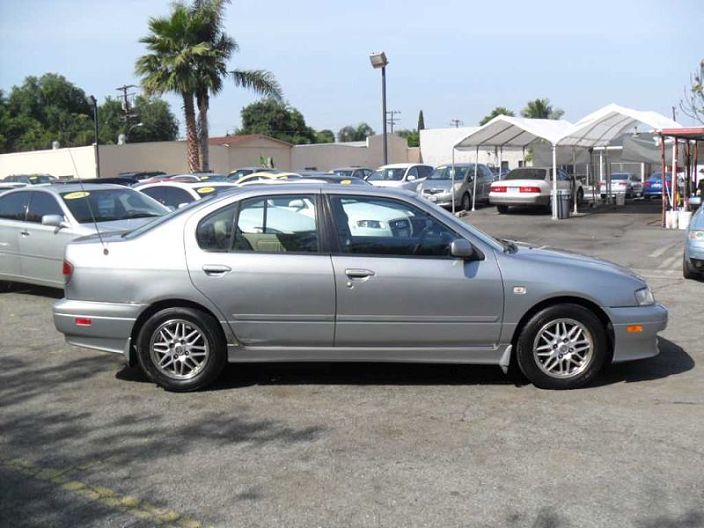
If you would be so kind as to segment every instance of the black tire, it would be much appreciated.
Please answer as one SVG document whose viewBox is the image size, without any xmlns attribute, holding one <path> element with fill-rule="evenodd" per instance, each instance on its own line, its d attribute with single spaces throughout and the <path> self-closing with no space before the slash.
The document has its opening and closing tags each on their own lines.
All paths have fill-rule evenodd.
<svg viewBox="0 0 704 528">
<path fill-rule="evenodd" d="M 137 354 L 140 366 L 149 378 L 164 389 L 176 392 L 185 392 L 198 390 L 212 383 L 220 374 L 226 362 L 226 343 L 220 324 L 209 314 L 200 310 L 182 307 L 163 309 L 151 316 L 142 327 L 137 338 Z M 161 352 L 152 352 L 152 341 L 168 335 L 159 333 L 160 328 L 171 323 L 176 323 L 180 321 L 185 323 L 183 334 L 195 328 L 199 331 L 197 343 L 204 343 L 199 349 L 206 346 L 205 359 L 194 369 L 187 361 L 197 365 L 196 354 L 203 354 L 199 351 L 189 351 L 190 347 L 184 346 L 184 339 L 179 342 L 182 349 L 174 349 L 173 341 L 164 356 L 171 354 L 170 365 L 177 365 L 179 360 L 195 373 L 191 377 L 185 378 L 181 377 L 175 372 L 168 374 L 167 369 L 158 367 L 155 357 Z M 192 353 L 193 357 L 184 358 Z M 181 366 L 182 373 L 185 368 Z"/>
<path fill-rule="evenodd" d="M 496 206 L 498 214 L 507 214 L 509 210 L 509 206 L 505 205 L 498 205 Z"/>
<path fill-rule="evenodd" d="M 697 280 L 702 278 L 702 273 L 700 272 L 692 265 L 690 260 L 683 254 L 683 277 L 686 279 L 693 279 Z"/>
<path fill-rule="evenodd" d="M 470 211 L 471 209 L 471 197 L 469 193 L 466 193 L 462 196 L 461 205 L 462 210 L 466 211 Z"/>
<path fill-rule="evenodd" d="M 543 389 L 566 390 L 578 388 L 589 383 L 603 367 L 609 352 L 606 329 L 598 317 L 590 310 L 582 306 L 573 304 L 557 304 L 541 310 L 531 318 L 522 329 L 517 341 L 516 357 L 520 370 L 535 386 Z M 558 341 L 565 350 L 560 349 L 554 350 L 557 346 L 538 339 L 540 331 L 548 328 L 559 321 L 574 321 L 583 329 L 584 341 L 591 337 L 591 352 L 585 354 L 582 366 L 572 367 L 571 361 L 573 348 L 566 348 L 579 345 Z M 551 370 L 551 365 L 559 366 L 562 371 L 564 364 L 568 371 L 562 376 L 556 374 L 548 374 L 545 370 Z M 534 353 L 535 343 L 545 343 L 549 350 Z M 537 354 L 552 354 L 556 356 L 545 359 L 544 363 L 540 363 Z M 574 373 L 569 372 L 573 367 Z"/>
</svg>

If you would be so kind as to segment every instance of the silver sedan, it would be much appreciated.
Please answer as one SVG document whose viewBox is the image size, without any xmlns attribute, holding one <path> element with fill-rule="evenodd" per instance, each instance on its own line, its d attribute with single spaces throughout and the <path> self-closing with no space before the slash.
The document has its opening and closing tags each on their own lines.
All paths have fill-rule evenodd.
<svg viewBox="0 0 704 528">
<path fill-rule="evenodd" d="M 412 193 L 355 186 L 288 184 L 246 187 L 209 200 L 201 200 L 127 234 L 77 240 L 66 246 L 66 297 L 54 305 L 54 323 L 71 344 L 122 354 L 130 364 L 138 364 L 153 381 L 172 391 L 194 390 L 214 382 L 226 362 L 297 361 L 360 361 L 494 364 L 507 370 L 514 357 L 520 370 L 539 388 L 568 389 L 588 384 L 607 363 L 647 358 L 658 354 L 657 333 L 666 327 L 668 310 L 656 303 L 646 282 L 628 270 L 602 260 L 494 239 Z"/>
<path fill-rule="evenodd" d="M 0 194 L 0 280 L 27 283 L 59 288 L 63 288 L 62 263 L 65 244 L 75 238 L 87 235 L 133 229 L 170 211 L 150 198 L 124 186 L 105 184 L 56 184 L 47 186 L 33 186 Z"/>
</svg>

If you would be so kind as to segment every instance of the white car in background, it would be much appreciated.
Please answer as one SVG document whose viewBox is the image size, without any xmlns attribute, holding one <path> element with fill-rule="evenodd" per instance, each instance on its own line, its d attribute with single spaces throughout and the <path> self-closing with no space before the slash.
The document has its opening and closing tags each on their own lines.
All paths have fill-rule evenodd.
<svg viewBox="0 0 704 528">
<path fill-rule="evenodd" d="M 425 164 L 403 163 L 398 163 L 381 166 L 368 177 L 367 181 L 375 186 L 384 187 L 391 187 L 415 191 L 418 184 L 428 178 L 434 172 L 434 167 Z"/>
<path fill-rule="evenodd" d="M 495 205 L 499 214 L 507 213 L 510 206 L 551 206 L 551 195 L 553 187 L 552 167 L 522 167 L 510 171 L 503 180 L 496 181 L 491 184 L 489 196 L 490 204 Z M 557 191 L 572 191 L 572 179 L 565 171 L 557 170 Z M 578 202 L 583 201 L 584 193 L 581 183 L 577 182 L 578 187 L 576 191 Z"/>
<path fill-rule="evenodd" d="M 134 189 L 152 198 L 167 207 L 173 210 L 190 203 L 203 198 L 215 196 L 226 191 L 237 188 L 234 183 L 210 182 L 187 183 L 181 182 L 162 181 L 155 183 L 142 185 Z"/>
<path fill-rule="evenodd" d="M 642 197 L 643 195 L 643 184 L 638 176 L 630 173 L 612 173 L 610 178 L 611 180 L 611 197 L 616 195 L 625 193 L 625 198 Z M 602 198 L 605 198 L 607 194 L 607 181 L 602 181 L 599 185 L 599 192 Z"/>
</svg>

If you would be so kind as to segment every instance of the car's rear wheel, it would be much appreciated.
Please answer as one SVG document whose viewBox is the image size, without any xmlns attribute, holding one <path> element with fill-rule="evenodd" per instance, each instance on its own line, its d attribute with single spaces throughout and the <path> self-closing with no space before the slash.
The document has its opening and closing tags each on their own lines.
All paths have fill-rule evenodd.
<svg viewBox="0 0 704 528">
<path fill-rule="evenodd" d="M 462 197 L 461 204 L 462 210 L 466 211 L 470 211 L 471 209 L 471 197 L 469 193 L 465 193 Z"/>
<path fill-rule="evenodd" d="M 692 264 L 689 258 L 688 259 L 685 253 L 683 256 L 683 277 L 686 279 L 701 279 L 704 275 L 695 268 Z"/>
<path fill-rule="evenodd" d="M 505 205 L 496 205 L 498 214 L 504 214 L 508 213 L 509 209 L 509 206 Z"/>
<path fill-rule="evenodd" d="M 589 383 L 602 368 L 608 354 L 608 343 L 606 331 L 603 324 L 593 312 L 583 306 L 572 304 L 559 304 L 545 308 L 533 316 L 522 329 L 517 342 L 517 361 L 522 372 L 536 387 L 547 389 L 574 389 Z"/>
<path fill-rule="evenodd" d="M 218 322 L 210 315 L 200 310 L 179 307 L 161 310 L 149 318 L 140 330 L 137 342 L 137 347 L 139 362 L 146 374 L 157 384 L 170 391 L 183 392 L 197 390 L 213 382 L 219 375 L 226 362 L 226 343 Z"/>
</svg>

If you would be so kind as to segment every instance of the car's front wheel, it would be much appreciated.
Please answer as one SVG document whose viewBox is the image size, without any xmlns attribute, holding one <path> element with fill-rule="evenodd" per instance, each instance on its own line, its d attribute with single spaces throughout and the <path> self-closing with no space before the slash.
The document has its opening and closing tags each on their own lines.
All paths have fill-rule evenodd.
<svg viewBox="0 0 704 528">
<path fill-rule="evenodd" d="M 505 205 L 496 205 L 498 214 L 504 214 L 508 213 L 509 209 L 509 206 Z"/>
<path fill-rule="evenodd" d="M 147 375 L 157 384 L 170 391 L 183 392 L 197 390 L 213 382 L 219 375 L 226 362 L 226 343 L 218 322 L 210 314 L 191 308 L 180 307 L 161 310 L 150 317 L 140 330 L 137 341 L 137 350 L 140 365 Z"/>
<path fill-rule="evenodd" d="M 466 211 L 470 211 L 471 209 L 471 197 L 469 193 L 466 193 L 462 196 L 461 205 L 462 210 Z"/>
<path fill-rule="evenodd" d="M 686 279 L 701 279 L 704 275 L 697 270 L 692 264 L 689 258 L 688 259 L 685 253 L 683 256 L 683 277 Z"/>
<path fill-rule="evenodd" d="M 608 341 L 606 331 L 603 324 L 593 312 L 583 306 L 572 304 L 559 304 L 545 308 L 533 316 L 523 328 L 518 338 L 516 351 L 518 364 L 524 375 L 537 387 L 547 389 L 574 389 L 589 383 L 602 368 L 608 354 Z"/>
</svg>

